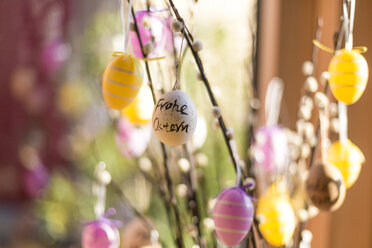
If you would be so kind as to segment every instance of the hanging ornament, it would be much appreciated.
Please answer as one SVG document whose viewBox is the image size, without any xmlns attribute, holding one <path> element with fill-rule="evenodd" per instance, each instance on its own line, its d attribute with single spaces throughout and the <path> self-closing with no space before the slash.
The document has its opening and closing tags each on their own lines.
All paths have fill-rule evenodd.
<svg viewBox="0 0 372 248">
<path fill-rule="evenodd" d="M 110 220 L 106 219 L 102 219 L 93 221 L 86 225 L 83 232 L 82 237 L 82 248 L 119 248 L 120 242 L 120 236 L 118 231 L 114 224 L 110 223 Z"/>
<path fill-rule="evenodd" d="M 42 51 L 41 58 L 42 66 L 45 71 L 51 74 L 57 73 L 62 67 L 70 55 L 71 51 L 70 46 L 64 42 L 59 38 L 53 40 L 44 47 Z"/>
<path fill-rule="evenodd" d="M 361 164 L 365 162 L 365 157 L 360 149 L 347 138 L 346 142 L 342 142 L 338 141 L 332 144 L 328 150 L 328 154 L 327 158 L 328 162 L 336 166 L 340 171 L 344 179 L 346 189 L 350 188 L 356 181 L 360 173 L 361 168 Z"/>
<path fill-rule="evenodd" d="M 281 183 L 275 183 L 269 187 L 263 196 L 259 198 L 257 208 L 257 217 L 260 223 L 259 225 L 259 229 L 261 233 L 267 242 L 274 246 L 283 246 L 287 244 L 291 239 L 293 235 L 296 225 L 296 218 L 292 207 L 289 200 L 289 196 L 287 192 Z"/>
<path fill-rule="evenodd" d="M 145 53 L 146 57 L 152 57 L 155 55 L 165 47 L 167 39 L 167 34 L 169 33 L 169 29 L 166 24 L 165 20 L 164 20 L 147 10 L 144 10 L 136 12 L 135 16 L 137 23 L 138 30 L 141 40 L 143 46 L 145 47 L 146 45 L 151 43 L 153 47 L 153 50 L 146 54 Z M 141 46 L 136 32 L 130 32 L 129 37 L 133 54 L 140 59 L 144 57 L 141 50 Z"/>
<path fill-rule="evenodd" d="M 333 211 L 339 208 L 343 203 L 345 196 L 345 184 L 341 173 L 334 165 L 328 162 L 327 157 L 328 132 L 329 122 L 328 115 L 329 117 L 329 104 L 327 96 L 323 93 L 317 92 L 315 95 L 315 103 L 319 109 L 319 114 L 321 141 L 320 145 L 321 151 L 321 161 L 315 165 L 311 166 L 308 173 L 308 177 L 306 180 L 306 188 L 308 196 L 313 205 L 321 210 Z M 341 141 L 345 139 L 344 135 L 346 135 L 346 129 L 340 133 Z M 343 113 L 346 108 L 346 105 L 341 102 L 341 109 Z"/>
<path fill-rule="evenodd" d="M 94 207 L 94 211 L 96 216 L 96 220 L 85 223 L 84 229 L 82 233 L 82 248 L 119 248 L 120 242 L 120 236 L 117 228 L 123 224 L 119 221 L 110 219 L 108 218 L 116 213 L 115 209 L 111 208 L 105 213 L 106 185 L 110 183 L 111 179 L 110 173 L 106 170 L 106 166 L 104 162 L 99 162 L 96 168 L 95 174 L 96 180 L 93 185 L 93 193 L 97 199 L 96 203 Z"/>
<path fill-rule="evenodd" d="M 146 149 L 150 141 L 151 137 L 151 126 L 147 125 L 142 127 L 136 127 L 131 124 L 126 118 L 123 117 L 119 119 L 117 125 L 117 129 L 115 135 L 115 139 L 118 149 L 123 156 L 128 158 L 139 157 Z"/>
<path fill-rule="evenodd" d="M 121 115 L 127 118 L 133 125 L 138 126 L 143 126 L 147 124 L 151 121 L 154 105 L 151 91 L 149 87 L 147 86 L 143 86 L 135 100 L 127 107 L 125 108 L 121 111 Z"/>
<path fill-rule="evenodd" d="M 154 225 L 150 219 L 144 219 L 139 217 L 135 217 L 125 226 L 121 236 L 122 238 L 121 248 L 143 247 L 160 248 L 161 246 L 159 243 L 159 235 L 158 231 L 154 229 Z"/>
<path fill-rule="evenodd" d="M 102 86 L 103 95 L 106 103 L 109 108 L 120 110 L 127 106 L 134 101 L 142 86 L 143 80 L 143 70 L 139 61 L 133 55 L 126 53 L 113 53 L 114 58 L 113 59 L 106 68 L 103 75 Z"/>
<path fill-rule="evenodd" d="M 278 78 L 273 78 L 268 85 L 265 101 L 265 105 L 266 125 L 258 129 L 255 133 L 252 148 L 255 165 L 256 173 L 258 177 L 263 177 L 259 179 L 262 182 L 260 186 L 264 185 L 266 183 L 271 184 L 271 182 L 263 182 L 273 175 L 277 176 L 282 174 L 285 172 L 289 162 L 289 149 L 287 137 L 285 132 L 281 127 L 277 125 L 279 117 L 282 95 L 284 86 L 282 80 Z"/>
<path fill-rule="evenodd" d="M 225 189 L 219 194 L 214 207 L 213 212 L 213 221 L 214 219 L 216 233 L 220 241 L 224 244 L 228 246 L 234 246 L 240 243 L 247 234 L 251 227 L 253 219 L 254 213 L 254 207 L 250 196 L 239 187 L 233 187 Z"/>
<path fill-rule="evenodd" d="M 306 183 L 307 192 L 310 200 L 314 205 L 321 210 L 332 211 L 337 210 L 342 204 L 345 198 L 346 191 L 344 182 L 342 176 L 340 172 L 336 167 L 331 164 L 327 163 L 320 163 L 311 167 Z"/>
<path fill-rule="evenodd" d="M 359 100 L 365 89 L 367 84 L 369 71 L 367 63 L 365 59 L 358 51 L 342 49 L 337 51 L 330 62 L 328 70 L 330 75 L 329 80 L 330 87 L 332 92 L 336 99 L 343 102 L 347 104 L 352 104 Z"/>
<path fill-rule="evenodd" d="M 284 171 L 284 170 L 288 164 L 288 158 L 289 154 L 287 137 L 284 131 L 280 126 L 275 125 L 273 126 L 265 126 L 258 129 L 255 133 L 255 141 L 253 145 L 253 153 L 255 164 L 265 171 L 264 172 L 268 173 Z"/>
<path fill-rule="evenodd" d="M 48 185 L 49 179 L 49 174 L 46 168 L 42 163 L 38 162 L 31 167 L 26 169 L 23 176 L 23 181 L 25 189 L 27 193 L 30 197 L 34 197 L 38 196 L 43 189 Z"/>
<path fill-rule="evenodd" d="M 182 145 L 190 140 L 196 128 L 197 118 L 197 114 L 195 106 L 191 98 L 184 92 L 180 90 L 173 90 L 160 97 L 154 109 L 152 120 L 152 127 L 160 141 L 167 145 L 174 146 Z"/>
</svg>

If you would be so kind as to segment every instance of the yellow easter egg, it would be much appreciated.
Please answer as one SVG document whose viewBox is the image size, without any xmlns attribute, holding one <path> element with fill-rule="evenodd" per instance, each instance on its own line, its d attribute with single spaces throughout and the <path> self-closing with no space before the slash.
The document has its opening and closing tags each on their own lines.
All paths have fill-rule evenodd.
<svg viewBox="0 0 372 248">
<path fill-rule="evenodd" d="M 365 59 L 361 54 L 356 51 L 343 49 L 336 52 L 331 61 L 328 70 L 330 75 L 329 82 L 331 90 L 336 99 L 343 102 L 347 104 L 353 104 L 360 98 L 363 93 L 365 89 L 367 84 L 369 71 L 367 63 Z"/>
<path fill-rule="evenodd" d="M 365 162 L 365 158 L 361 150 L 354 144 L 349 140 L 342 143 L 339 141 L 335 142 L 329 147 L 327 157 L 328 162 L 331 163 L 338 168 L 342 175 L 343 176 L 346 188 L 350 188 L 356 181 L 360 173 L 361 168 L 361 164 Z"/>
<path fill-rule="evenodd" d="M 296 225 L 296 218 L 292 207 L 290 203 L 288 193 L 275 189 L 275 186 L 269 188 L 267 192 L 258 200 L 257 212 L 257 216 L 260 221 L 259 229 L 265 240 L 272 245 L 278 247 L 283 246 L 288 243 L 291 239 L 293 235 Z"/>
<path fill-rule="evenodd" d="M 109 63 L 104 72 L 102 82 L 102 90 L 105 101 L 108 107 L 114 109 L 120 110 L 127 106 L 134 101 L 138 93 L 141 88 L 143 80 L 143 71 L 139 61 L 133 55 L 126 53 L 116 57 Z"/>
<path fill-rule="evenodd" d="M 135 100 L 127 107 L 122 110 L 121 112 L 122 116 L 126 117 L 132 124 L 138 126 L 142 126 L 147 124 L 151 121 L 154 105 L 152 94 L 150 89 L 147 85 L 143 87 L 142 88 L 139 93 Z"/>
</svg>

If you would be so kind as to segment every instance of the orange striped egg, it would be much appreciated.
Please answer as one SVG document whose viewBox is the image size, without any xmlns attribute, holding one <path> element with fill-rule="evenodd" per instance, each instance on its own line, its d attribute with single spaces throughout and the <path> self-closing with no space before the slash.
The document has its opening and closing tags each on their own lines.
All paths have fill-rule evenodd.
<svg viewBox="0 0 372 248">
<path fill-rule="evenodd" d="M 241 188 L 237 187 L 229 188 L 222 191 L 219 195 L 217 199 L 216 204 L 213 210 L 213 221 L 214 219 L 216 233 L 220 241 L 224 244 L 228 246 L 234 246 L 240 243 L 246 235 L 250 229 L 252 224 L 254 212 L 253 204 L 250 198 Z"/>
<path fill-rule="evenodd" d="M 123 53 L 113 59 L 108 65 L 105 70 L 103 75 L 102 86 L 102 90 L 105 101 L 108 107 L 115 109 L 120 110 L 129 105 L 134 100 L 138 93 L 141 88 L 143 81 L 143 71 L 139 61 L 132 55 L 127 53 Z"/>
<path fill-rule="evenodd" d="M 350 188 L 356 181 L 359 176 L 361 168 L 361 164 L 365 162 L 365 158 L 361 150 L 354 144 L 350 140 L 346 140 L 348 141 L 342 142 L 338 141 L 332 144 L 328 150 L 327 158 L 328 162 L 332 164 L 337 167 L 340 171 L 344 179 L 346 189 Z"/>
<path fill-rule="evenodd" d="M 360 98 L 363 93 L 365 89 L 367 84 L 369 71 L 367 63 L 365 59 L 361 54 L 356 51 L 352 50 L 347 50 L 343 49 L 336 52 L 331 61 L 328 70 L 330 75 L 329 82 L 331 90 L 336 99 L 343 102 L 347 104 L 353 104 Z"/>
</svg>

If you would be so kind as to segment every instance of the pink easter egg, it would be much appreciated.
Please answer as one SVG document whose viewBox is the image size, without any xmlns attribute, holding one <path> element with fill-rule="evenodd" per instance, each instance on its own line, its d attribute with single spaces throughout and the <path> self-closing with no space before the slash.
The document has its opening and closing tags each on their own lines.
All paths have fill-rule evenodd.
<svg viewBox="0 0 372 248">
<path fill-rule="evenodd" d="M 35 197 L 39 195 L 42 190 L 46 187 L 49 181 L 49 174 L 45 166 L 41 164 L 37 164 L 34 168 L 26 169 L 26 170 L 23 176 L 23 183 L 26 193 L 31 197 Z"/>
<path fill-rule="evenodd" d="M 151 126 L 150 124 L 146 126 L 141 127 L 137 127 L 130 123 L 126 118 L 122 117 L 118 122 L 117 126 L 117 130 L 115 134 L 115 140 L 119 151 L 124 157 L 131 158 L 140 156 L 146 149 L 150 141 L 151 137 Z"/>
<path fill-rule="evenodd" d="M 119 233 L 116 227 L 106 221 L 98 220 L 87 224 L 83 230 L 82 237 L 82 248 L 118 248 L 120 244 L 120 238 Z"/>
<path fill-rule="evenodd" d="M 288 163 L 289 156 L 288 141 L 286 135 L 284 131 L 280 126 L 275 125 L 273 126 L 265 126 L 258 129 L 255 133 L 255 142 L 253 145 L 255 163 L 265 171 L 270 173 L 275 172 L 283 171 Z"/>
<path fill-rule="evenodd" d="M 49 73 L 53 74 L 59 71 L 70 55 L 70 46 L 64 42 L 60 39 L 56 39 L 54 40 L 53 40 L 45 46 L 42 52 L 41 57 L 43 69 Z"/>
<path fill-rule="evenodd" d="M 157 55 L 157 53 L 165 47 L 167 40 L 167 36 L 169 32 L 169 28 L 167 28 L 166 22 L 162 19 L 154 14 L 145 10 L 139 11 L 135 14 L 139 32 L 143 46 L 144 45 L 149 42 L 153 42 L 154 48 L 154 52 L 150 53 L 148 57 L 153 57 Z M 129 37 L 133 54 L 137 57 L 142 58 L 143 57 L 139 41 L 136 32 L 130 32 Z"/>
<path fill-rule="evenodd" d="M 213 221 L 214 219 L 216 233 L 220 241 L 224 244 L 228 246 L 234 246 L 240 243 L 247 234 L 251 227 L 253 219 L 254 213 L 254 207 L 252 202 L 249 196 L 243 190 L 238 187 L 234 187 L 232 188 L 228 188 L 222 191 L 219 195 L 217 199 L 216 204 L 213 210 Z"/>
</svg>

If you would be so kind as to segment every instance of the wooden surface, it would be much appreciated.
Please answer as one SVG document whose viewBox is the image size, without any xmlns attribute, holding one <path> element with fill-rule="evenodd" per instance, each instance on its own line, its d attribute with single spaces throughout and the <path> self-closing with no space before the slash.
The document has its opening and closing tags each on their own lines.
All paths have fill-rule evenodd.
<svg viewBox="0 0 372 248">
<path fill-rule="evenodd" d="M 319 16 L 323 18 L 323 25 L 321 42 L 329 47 L 333 47 L 333 35 L 339 26 L 339 17 L 341 13 L 341 0 L 313 1 L 307 0 L 300 1 L 294 0 L 279 1 L 275 0 L 262 0 L 260 56 L 259 65 L 260 100 L 264 100 L 264 91 L 270 79 L 274 76 L 278 76 L 284 80 L 285 86 L 284 98 L 281 115 L 281 123 L 294 129 L 297 109 L 301 93 L 301 89 L 305 78 L 301 70 L 303 62 L 311 59 L 312 41 L 315 32 L 316 18 Z M 311 247 L 320 248 L 372 247 L 372 236 L 370 235 L 372 226 L 372 169 L 370 165 L 372 160 L 372 132 L 369 131 L 372 124 L 371 108 L 372 104 L 372 86 L 368 86 L 360 101 L 349 107 L 349 138 L 364 152 L 367 162 L 363 165 L 361 174 L 357 182 L 347 193 L 346 199 L 342 207 L 332 214 L 324 212 L 309 222 L 308 227 L 313 233 L 314 237 Z M 356 5 L 356 18 L 354 32 L 354 46 L 364 45 L 372 49 L 372 34 L 370 30 L 372 26 L 372 19 L 370 15 L 372 8 L 372 0 L 357 0 Z M 316 74 L 318 79 L 321 72 L 327 69 L 331 55 L 320 50 L 318 58 L 319 63 L 316 68 Z M 372 65 L 372 51 L 365 53 L 366 60 Z M 261 114 L 260 120 L 262 124 L 264 120 Z"/>
</svg>

